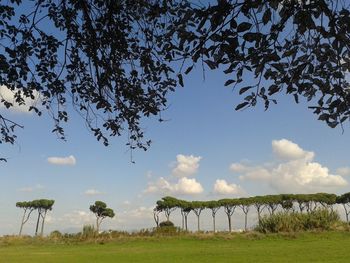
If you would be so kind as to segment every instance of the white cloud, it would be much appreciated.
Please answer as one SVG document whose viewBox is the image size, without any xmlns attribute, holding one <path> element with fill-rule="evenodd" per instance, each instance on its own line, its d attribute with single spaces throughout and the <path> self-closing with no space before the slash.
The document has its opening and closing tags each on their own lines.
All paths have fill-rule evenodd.
<svg viewBox="0 0 350 263">
<path fill-rule="evenodd" d="M 178 181 L 174 183 L 169 182 L 165 178 L 161 177 L 155 182 L 151 183 L 150 183 L 148 187 L 144 191 L 144 193 L 153 193 L 172 194 L 189 195 L 198 194 L 203 192 L 203 188 L 200 183 L 195 180 L 197 179 L 184 177 L 178 179 Z"/>
<path fill-rule="evenodd" d="M 230 184 L 226 182 L 228 181 L 221 179 L 217 179 L 214 185 L 213 191 L 215 194 L 226 195 L 240 195 L 244 194 L 244 190 L 238 185 L 234 184 Z"/>
<path fill-rule="evenodd" d="M 124 211 L 120 216 L 123 221 L 124 221 L 123 219 L 124 217 L 126 221 L 131 219 L 140 219 L 153 218 L 153 211 L 154 207 L 148 207 L 142 206 L 135 209 Z"/>
<path fill-rule="evenodd" d="M 56 165 L 74 165 L 76 164 L 76 160 L 74 156 L 72 155 L 71 155 L 67 157 L 50 157 L 46 160 L 51 164 Z"/>
<path fill-rule="evenodd" d="M 271 187 L 280 192 L 292 192 L 327 191 L 327 189 L 332 188 L 345 187 L 348 183 L 340 174 L 334 174 L 330 173 L 329 169 L 317 162 L 313 161 L 314 153 L 306 151 L 293 142 L 284 139 L 278 141 L 274 140 L 272 143 L 273 152 L 280 158 L 284 160 L 273 164 L 266 164 L 254 166 L 245 166 L 245 169 L 241 169 L 241 174 L 240 179 L 245 180 L 265 182 Z"/>
<path fill-rule="evenodd" d="M 75 210 L 75 211 L 68 213 L 64 214 L 60 219 L 59 217 L 58 221 L 63 221 L 61 222 L 67 223 L 71 226 L 77 227 L 82 227 L 83 225 L 90 224 L 94 224 L 96 218 L 95 217 L 93 214 L 93 213 L 80 210 Z"/>
<path fill-rule="evenodd" d="M 350 174 L 350 167 L 341 167 L 336 170 L 337 174 L 341 175 L 342 176 L 349 176 Z"/>
<path fill-rule="evenodd" d="M 175 158 L 177 159 L 175 168 L 172 170 L 172 174 L 177 177 L 185 177 L 190 176 L 196 173 L 199 167 L 199 163 L 202 157 L 198 156 L 197 157 L 192 155 L 184 155 L 180 154 Z"/>
<path fill-rule="evenodd" d="M 102 194 L 101 192 L 95 189 L 89 189 L 85 191 L 84 194 L 89 196 L 93 196 Z"/>
<path fill-rule="evenodd" d="M 25 105 L 19 105 L 15 100 L 15 96 L 14 96 L 19 90 L 17 89 L 13 90 L 13 91 L 2 85 L 1 87 L 0 85 L 0 100 L 3 99 L 8 102 L 13 104 L 13 105 L 9 110 L 20 113 L 32 113 L 30 112 L 29 111 L 29 107 L 32 106 L 37 106 L 40 96 L 38 92 L 37 91 L 33 91 L 33 93 L 34 99 L 28 98 L 23 96 Z M 6 108 L 4 104 L 0 102 L 0 109 L 3 108 L 7 109 Z"/>
<path fill-rule="evenodd" d="M 181 194 L 198 194 L 203 192 L 203 188 L 200 183 L 196 181 L 197 180 L 193 178 L 191 179 L 184 177 L 182 179 L 181 177 L 176 185 L 175 183 L 174 190 L 175 192 Z"/>
<path fill-rule="evenodd" d="M 233 163 L 230 165 L 230 169 L 232 172 L 239 173 L 245 172 L 248 168 L 247 166 L 241 163 Z"/>
<path fill-rule="evenodd" d="M 300 159 L 311 160 L 314 158 L 314 154 L 315 153 L 306 151 L 299 147 L 297 144 L 285 139 L 280 139 L 282 140 L 273 140 L 272 143 L 272 147 L 273 151 L 277 157 L 286 160 L 295 160 Z"/>
<path fill-rule="evenodd" d="M 245 179 L 254 180 L 267 180 L 271 178 L 271 175 L 268 167 L 258 166 L 254 166 L 256 167 L 246 167 L 246 170 L 241 173 L 245 175 L 238 177 L 242 180 L 247 180 Z"/>
</svg>

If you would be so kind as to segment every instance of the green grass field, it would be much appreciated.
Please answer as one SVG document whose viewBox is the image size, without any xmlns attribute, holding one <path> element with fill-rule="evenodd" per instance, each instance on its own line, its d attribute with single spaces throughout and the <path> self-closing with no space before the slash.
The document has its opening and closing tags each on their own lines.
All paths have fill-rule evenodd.
<svg viewBox="0 0 350 263">
<path fill-rule="evenodd" d="M 41 241 L 37 242 L 12 242 L 4 241 L 0 242 L 0 262 L 12 263 L 21 262 L 51 263 L 60 262 L 174 262 L 294 262 L 350 262 L 350 232 L 325 232 L 323 233 L 305 233 L 294 235 L 272 235 L 250 234 L 241 234 L 212 236 L 208 235 L 192 236 L 159 237 L 135 238 L 125 238 L 104 243 L 74 243 L 70 244 L 64 243 L 56 244 L 52 241 L 48 242 Z"/>
</svg>

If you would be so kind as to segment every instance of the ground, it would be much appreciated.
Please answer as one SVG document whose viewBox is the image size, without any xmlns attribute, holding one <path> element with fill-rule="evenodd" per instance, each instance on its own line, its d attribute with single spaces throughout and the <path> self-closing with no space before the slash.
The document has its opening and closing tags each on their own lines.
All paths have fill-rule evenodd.
<svg viewBox="0 0 350 263">
<path fill-rule="evenodd" d="M 350 254 L 350 232 L 324 232 L 322 233 L 313 233 L 266 235 L 256 233 L 227 235 L 210 235 L 206 234 L 190 236 L 152 237 L 139 237 L 121 238 L 110 241 L 71 242 L 50 241 L 15 241 L 0 239 L 0 262 L 9 262 L 13 263 L 20 262 L 52 263 L 59 262 L 105 262 L 202 262 L 293 262 L 349 262 Z"/>
</svg>

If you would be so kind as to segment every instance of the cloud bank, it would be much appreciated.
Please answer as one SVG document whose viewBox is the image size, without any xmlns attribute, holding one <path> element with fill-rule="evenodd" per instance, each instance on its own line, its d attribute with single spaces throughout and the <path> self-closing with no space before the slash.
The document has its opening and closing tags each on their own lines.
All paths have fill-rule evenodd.
<svg viewBox="0 0 350 263">
<path fill-rule="evenodd" d="M 330 188 L 337 188 L 346 186 L 349 183 L 339 174 L 332 174 L 328 168 L 319 163 L 314 161 L 315 153 L 303 149 L 295 143 L 285 139 L 272 141 L 272 150 L 278 160 L 277 162 L 258 165 L 248 165 L 241 163 L 235 163 L 231 164 L 230 169 L 232 172 L 240 174 L 239 178 L 243 181 L 253 181 L 267 184 L 278 192 L 299 192 L 322 191 L 326 191 Z M 344 173 L 348 170 L 342 169 Z"/>
</svg>

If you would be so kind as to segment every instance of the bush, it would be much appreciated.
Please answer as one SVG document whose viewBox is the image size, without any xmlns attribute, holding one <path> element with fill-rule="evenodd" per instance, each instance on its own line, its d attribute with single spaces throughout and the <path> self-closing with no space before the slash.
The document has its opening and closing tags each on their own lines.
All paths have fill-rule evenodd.
<svg viewBox="0 0 350 263">
<path fill-rule="evenodd" d="M 314 230 L 329 230 L 339 222 L 340 218 L 338 213 L 332 210 L 324 209 L 318 209 L 308 213 L 284 212 L 280 212 L 275 214 L 262 217 L 256 229 L 256 230 L 264 233 L 273 232 L 271 233 L 284 232 L 292 232 Z"/>
<path fill-rule="evenodd" d="M 49 236 L 50 239 L 56 239 L 54 240 L 61 239 L 63 235 L 62 234 L 60 231 L 56 230 L 54 231 L 52 231 Z"/>
<path fill-rule="evenodd" d="M 174 223 L 170 221 L 162 221 L 164 222 L 160 222 L 159 227 L 174 227 Z"/>
<path fill-rule="evenodd" d="M 83 226 L 82 237 L 85 238 L 92 238 L 96 236 L 98 234 L 93 225 L 85 225 Z"/>
</svg>

